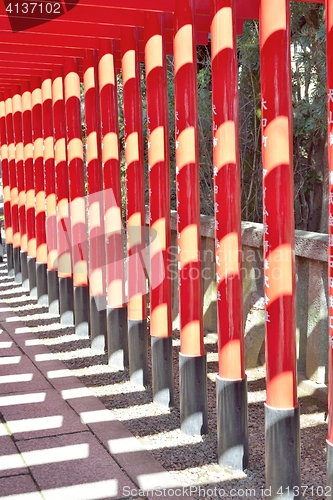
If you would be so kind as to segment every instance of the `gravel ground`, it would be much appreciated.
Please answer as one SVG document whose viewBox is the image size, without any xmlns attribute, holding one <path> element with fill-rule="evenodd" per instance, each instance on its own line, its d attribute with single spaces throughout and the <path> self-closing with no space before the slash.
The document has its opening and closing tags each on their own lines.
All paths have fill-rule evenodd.
<svg viewBox="0 0 333 500">
<path fill-rule="evenodd" d="M 5 264 L 0 264 L 0 295 L 13 309 L 22 320 L 74 374 L 93 392 L 152 454 L 195 498 L 206 498 L 212 500 L 223 498 L 263 498 L 265 485 L 264 436 L 265 367 L 247 371 L 248 383 L 248 403 L 250 457 L 248 469 L 244 472 L 232 472 L 217 465 L 215 376 L 217 372 L 217 350 L 215 335 L 208 335 L 205 340 L 208 362 L 208 407 L 209 435 L 193 437 L 183 434 L 179 429 L 179 403 L 178 372 L 179 332 L 175 331 L 173 344 L 175 391 L 175 408 L 167 409 L 153 403 L 151 386 L 146 389 L 130 385 L 128 371 L 115 371 L 107 365 L 107 355 L 98 355 L 90 349 L 88 340 L 82 339 L 75 335 L 73 327 L 60 325 L 58 316 L 49 315 L 47 307 L 38 306 L 8 275 Z M 302 498 L 323 499 L 326 480 L 326 444 L 327 426 L 326 415 L 327 407 L 317 400 L 300 392 L 301 418 L 301 442 Z"/>
</svg>

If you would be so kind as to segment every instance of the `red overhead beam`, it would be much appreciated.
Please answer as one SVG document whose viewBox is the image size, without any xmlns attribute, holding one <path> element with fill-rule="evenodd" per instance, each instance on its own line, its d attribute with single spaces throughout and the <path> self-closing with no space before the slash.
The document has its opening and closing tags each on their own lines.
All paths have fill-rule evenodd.
<svg viewBox="0 0 333 500">
<path fill-rule="evenodd" d="M 134 26 L 139 27 L 139 39 L 140 59 L 144 61 L 144 15 L 145 11 L 164 13 L 163 18 L 166 30 L 166 53 L 172 53 L 173 31 L 173 15 L 176 4 L 175 0 L 162 0 L 158 3 L 153 0 L 105 0 L 102 5 L 92 0 L 66 1 L 61 3 L 61 7 L 65 3 L 67 12 L 52 20 L 43 10 L 47 4 L 56 4 L 45 0 L 38 1 L 37 8 L 43 12 L 22 14 L 23 2 L 12 2 L 10 8 L 14 11 L 9 19 L 6 9 L 10 1 L 0 2 L 0 48 L 1 88 L 7 87 L 11 82 L 15 83 L 37 72 L 39 68 L 50 68 L 50 64 L 62 64 L 62 57 L 77 57 L 82 58 L 84 49 L 99 49 L 99 39 L 112 39 L 119 40 L 121 35 L 121 26 Z M 196 2 L 196 19 L 197 43 L 205 45 L 208 41 L 210 18 L 210 0 L 201 0 Z M 237 24 L 238 33 L 242 30 L 243 19 L 257 19 L 259 12 L 259 0 L 237 0 L 236 4 Z M 22 31 L 13 33 L 13 28 L 18 25 L 22 27 Z M 79 71 L 82 78 L 82 63 L 81 58 Z M 120 61 L 120 52 L 117 51 L 117 60 Z M 35 20 L 37 24 L 31 28 L 31 23 Z M 24 24 L 30 27 L 24 31 Z M 318 4 L 325 0 L 317 0 Z"/>
</svg>

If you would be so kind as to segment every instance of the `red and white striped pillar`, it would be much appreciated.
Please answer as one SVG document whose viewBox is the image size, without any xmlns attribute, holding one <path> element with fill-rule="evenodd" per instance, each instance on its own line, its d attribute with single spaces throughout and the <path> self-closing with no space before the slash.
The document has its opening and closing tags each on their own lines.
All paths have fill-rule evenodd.
<svg viewBox="0 0 333 500">
<path fill-rule="evenodd" d="M 53 126 L 52 103 L 52 84 L 51 71 L 45 69 L 42 74 L 42 107 L 43 129 L 43 140 L 44 142 L 43 155 L 45 174 L 46 215 L 47 264 L 47 277 L 49 304 L 49 312 L 53 314 L 59 314 L 59 291 L 58 268 L 57 222 L 57 205 L 55 185 L 55 168 L 54 149 Z"/>
<path fill-rule="evenodd" d="M 91 344 L 93 349 L 104 352 L 106 345 L 106 284 L 105 251 L 104 210 L 103 181 L 101 150 L 100 112 L 99 101 L 98 74 L 98 56 L 96 50 L 87 49 L 85 54 L 84 85 L 84 95 L 86 130 L 86 148 L 88 191 L 89 223 L 89 284 L 90 292 Z"/>
<path fill-rule="evenodd" d="M 64 324 L 74 325 L 74 306 L 72 260 L 71 226 L 70 215 L 69 184 L 69 178 L 67 160 L 66 124 L 65 113 L 64 82 L 63 66 L 55 65 L 52 71 L 52 94 L 53 116 L 54 131 L 55 179 L 55 184 L 57 204 L 57 227 L 58 259 L 59 299 L 59 304 L 60 322 Z"/>
<path fill-rule="evenodd" d="M 170 173 L 167 88 L 165 46 L 165 36 L 161 16 L 157 13 L 147 13 L 145 20 L 145 55 L 148 138 L 149 199 L 150 227 L 150 325 L 152 364 L 153 401 L 168 406 L 172 406 L 174 401 L 173 389 L 172 346 L 172 303 L 171 299 L 170 252 L 171 239 L 170 224 Z"/>
<path fill-rule="evenodd" d="M 140 73 L 138 35 L 137 29 L 123 28 L 121 42 L 124 113 L 125 152 L 126 170 L 126 185 L 127 195 L 126 204 L 128 259 L 127 277 L 128 281 L 128 333 L 130 378 L 133 383 L 140 385 L 148 385 L 148 351 L 146 297 L 145 231 L 144 167 L 143 156 L 142 106 L 140 82 Z"/>
<path fill-rule="evenodd" d="M 32 106 L 30 84 L 27 80 L 21 83 L 22 99 L 22 114 L 23 134 L 24 156 L 25 189 L 26 191 L 26 207 L 27 243 L 28 253 L 27 260 L 30 294 L 31 297 L 37 298 L 36 269 L 36 246 L 35 205 L 35 191 L 34 174 L 32 132 Z"/>
<path fill-rule="evenodd" d="M 75 330 L 78 335 L 85 337 L 89 337 L 89 296 L 88 273 L 88 254 L 86 214 L 86 204 L 84 179 L 83 151 L 80 106 L 80 77 L 78 71 L 77 59 L 71 58 L 66 58 L 64 68 L 65 76 L 64 80 L 67 136 L 67 148 L 69 175 L 69 184 L 72 242 L 73 275 L 74 293 L 74 306 Z"/>
<path fill-rule="evenodd" d="M 208 429 L 207 412 L 207 364 L 204 346 L 203 327 L 202 273 L 201 262 L 199 173 L 198 136 L 198 107 L 195 18 L 195 0 L 176 1 L 175 16 L 174 49 L 176 164 L 178 256 L 180 309 L 180 414 L 182 431 L 189 434 L 206 434 Z"/>
<path fill-rule="evenodd" d="M 244 332 L 243 315 L 239 313 L 243 308 L 242 279 L 241 214 L 240 164 L 239 157 L 238 124 L 238 69 L 236 49 L 236 0 L 212 0 L 211 46 L 212 66 L 213 165 L 214 183 L 215 229 L 217 296 L 218 340 L 219 366 L 216 384 L 217 395 L 218 460 L 221 465 L 241 470 L 247 468 L 248 460 L 247 395 L 247 386 L 244 362 Z"/>
<path fill-rule="evenodd" d="M 45 185 L 43 147 L 42 118 L 42 101 L 41 78 L 36 76 L 31 79 L 32 121 L 32 130 L 33 152 L 36 205 L 36 242 L 37 246 L 36 255 L 37 300 L 39 304 L 48 305 L 47 266 L 46 218 L 46 206 Z"/>
<path fill-rule="evenodd" d="M 21 247 L 21 240 L 19 226 L 19 218 L 18 205 L 19 201 L 18 196 L 17 178 L 15 154 L 14 132 L 13 127 L 12 95 L 10 90 L 5 90 L 4 96 L 5 100 L 5 112 L 6 132 L 8 152 L 8 165 L 9 175 L 10 195 L 11 219 L 13 234 L 13 259 L 15 279 L 16 282 L 21 283 L 22 279 L 20 255 Z"/>
<path fill-rule="evenodd" d="M 122 219 L 122 206 L 120 165 L 117 85 L 115 63 L 115 41 L 102 39 L 100 43 L 99 54 L 99 79 L 102 144 L 102 157 L 104 174 L 103 178 L 105 217 L 106 259 L 107 299 L 107 331 L 108 363 L 120 369 L 124 369 L 128 364 L 127 313 L 127 306 L 125 298 L 124 247 L 124 233 Z"/>
<path fill-rule="evenodd" d="M 14 132 L 15 156 L 17 177 L 18 199 L 18 211 L 21 247 L 20 256 L 22 279 L 22 286 L 23 290 L 29 290 L 29 284 L 27 258 L 27 241 L 26 218 L 26 208 L 25 206 L 26 200 L 24 166 L 24 155 L 22 133 L 22 102 L 21 89 L 19 85 L 15 85 L 13 88 L 12 99 L 13 122 Z"/>
<path fill-rule="evenodd" d="M 4 93 L 0 91 L 0 136 L 1 150 L 2 172 L 2 177 L 4 201 L 4 214 L 5 230 L 6 246 L 7 264 L 8 274 L 10 277 L 15 276 L 13 258 L 13 234 L 11 210 L 11 204 L 10 185 L 9 174 L 8 151 L 6 132 L 6 126 L 5 103 Z"/>
<path fill-rule="evenodd" d="M 272 499 L 282 492 L 288 499 L 297 497 L 297 489 L 300 485 L 300 467 L 299 406 L 297 398 L 296 337 L 295 289 L 293 157 L 292 152 L 292 99 L 290 45 L 290 9 L 288 0 L 261 0 L 260 9 L 260 54 L 261 76 L 262 144 L 263 174 L 264 285 L 266 312 L 266 335 L 265 346 L 267 387 L 265 411 L 266 449 L 266 484 L 271 490 Z"/>
</svg>

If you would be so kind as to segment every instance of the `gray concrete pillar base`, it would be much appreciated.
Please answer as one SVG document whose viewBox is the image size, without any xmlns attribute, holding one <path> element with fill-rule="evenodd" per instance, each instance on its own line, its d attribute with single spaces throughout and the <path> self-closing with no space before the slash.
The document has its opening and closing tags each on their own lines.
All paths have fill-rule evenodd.
<svg viewBox="0 0 333 500">
<path fill-rule="evenodd" d="M 108 364 L 120 370 L 123 370 L 129 366 L 128 351 L 128 341 L 127 318 L 127 306 L 119 308 L 110 308 L 108 305 L 107 310 L 107 335 L 108 357 Z"/>
<path fill-rule="evenodd" d="M 29 257 L 28 255 L 27 259 L 28 273 L 29 279 L 29 283 L 30 297 L 36 299 L 37 299 L 37 295 L 36 270 L 36 258 L 34 257 Z"/>
<path fill-rule="evenodd" d="M 84 286 L 78 286 L 74 287 L 74 307 L 75 329 L 75 333 L 81 337 L 85 338 L 89 338 L 90 334 L 89 318 L 89 289 L 88 284 Z"/>
<path fill-rule="evenodd" d="M 27 256 L 27 252 L 25 252 L 21 251 L 20 256 L 21 265 L 22 277 L 22 289 L 25 291 L 29 291 L 29 280 L 28 271 Z"/>
<path fill-rule="evenodd" d="M 217 427 L 218 449 L 218 461 L 221 466 L 237 470 L 243 470 L 247 468 L 248 464 L 248 424 L 247 401 L 247 380 L 227 380 L 217 376 L 216 380 L 217 402 Z"/>
<path fill-rule="evenodd" d="M 74 326 L 74 301 L 73 278 L 71 277 L 59 277 L 59 305 L 60 323 L 65 325 Z"/>
<path fill-rule="evenodd" d="M 8 276 L 10 277 L 14 277 L 15 275 L 14 267 L 13 252 L 13 244 L 6 244 L 7 265 L 8 272 Z"/>
<path fill-rule="evenodd" d="M 107 331 L 106 322 L 106 296 L 90 296 L 90 325 L 91 345 L 92 349 L 104 353 L 106 349 L 106 329 Z"/>
<path fill-rule="evenodd" d="M 327 448 L 327 491 L 328 495 L 326 496 L 333 495 L 333 444 L 331 443 L 327 440 L 326 442 Z"/>
<path fill-rule="evenodd" d="M 49 304 L 48 296 L 47 273 L 47 264 L 43 263 L 40 263 L 36 262 L 36 272 L 37 294 L 37 301 L 39 305 L 43 305 L 48 306 Z"/>
<path fill-rule="evenodd" d="M 170 407 L 174 405 L 174 386 L 173 377 L 172 354 L 172 337 L 159 338 L 151 336 L 152 375 L 153 395 L 153 401 L 166 407 Z"/>
<path fill-rule="evenodd" d="M 266 479 L 266 486 L 270 491 L 271 495 L 266 498 L 275 499 L 292 500 L 301 496 L 296 495 L 300 488 L 300 408 L 290 409 L 279 409 L 270 407 L 265 404 L 265 435 Z"/>
<path fill-rule="evenodd" d="M 181 431 L 190 435 L 203 435 L 208 433 L 207 400 L 207 365 L 206 354 L 201 356 L 190 356 L 179 353 L 180 371 L 180 417 Z"/>
<path fill-rule="evenodd" d="M 21 261 L 20 258 L 20 247 L 14 247 L 13 250 L 13 258 L 14 268 L 15 282 L 18 283 L 22 283 Z"/>
<path fill-rule="evenodd" d="M 146 386 L 149 384 L 148 369 L 148 345 L 147 322 L 146 318 L 141 320 L 128 320 L 128 340 L 129 358 L 130 378 L 130 382 L 135 385 Z"/>
<path fill-rule="evenodd" d="M 49 306 L 49 314 L 59 315 L 59 289 L 58 270 L 47 270 L 47 284 L 48 288 Z"/>
</svg>

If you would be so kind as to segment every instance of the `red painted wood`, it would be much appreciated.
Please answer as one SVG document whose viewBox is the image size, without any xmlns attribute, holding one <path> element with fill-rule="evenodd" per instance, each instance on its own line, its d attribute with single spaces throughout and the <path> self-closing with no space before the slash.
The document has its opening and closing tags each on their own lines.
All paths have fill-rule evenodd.
<svg viewBox="0 0 333 500">
<path fill-rule="evenodd" d="M 13 121 L 12 104 L 11 93 L 9 90 L 4 92 L 6 123 L 6 130 L 8 153 L 8 161 L 9 177 L 10 193 L 11 221 L 13 233 L 13 248 L 20 248 L 19 214 L 18 209 L 18 196 L 17 177 L 15 155 L 15 148 L 13 128 Z"/>
<path fill-rule="evenodd" d="M 126 209 L 129 263 L 128 264 L 128 320 L 141 320 L 146 318 L 146 290 L 145 267 L 145 230 L 144 168 L 143 157 L 142 108 L 142 102 L 140 84 L 140 69 L 138 55 L 138 41 L 137 32 L 123 27 L 121 44 L 122 54 L 122 67 L 124 110 L 125 155 L 126 167 L 126 188 L 127 192 Z"/>
<path fill-rule="evenodd" d="M 119 31 L 119 26 L 113 26 L 103 25 L 102 23 L 96 24 L 98 23 L 89 24 L 89 29 L 87 29 L 87 24 L 78 22 L 67 22 L 63 20 L 59 20 L 55 19 L 50 22 L 45 23 L 29 29 L 29 33 L 36 35 L 40 34 L 55 35 L 79 36 L 87 39 L 91 38 L 100 37 L 106 38 L 110 36 L 113 38 L 120 38 Z M 12 28 L 7 17 L 8 16 L 0 15 L 0 28 L 2 33 L 12 33 Z M 14 35 L 25 34 L 25 23 L 27 23 L 27 19 L 22 16 L 22 23 L 20 31 Z M 71 44 L 68 41 L 66 45 Z"/>
<path fill-rule="evenodd" d="M 20 75 L 25 76 L 37 75 L 40 76 L 41 72 L 46 68 L 47 70 L 49 66 L 38 64 L 33 65 L 33 63 L 26 63 L 18 61 L 0 61 L 0 66 L 1 74 L 4 75 L 9 76 L 13 75 L 20 76 Z"/>
<path fill-rule="evenodd" d="M 105 225 L 106 249 L 107 289 L 108 307 L 113 308 L 119 308 L 125 305 L 124 253 L 123 246 L 122 205 L 121 189 L 118 115 L 117 83 L 115 69 L 115 42 L 103 40 L 100 45 L 99 54 L 99 79 L 102 137 L 102 157 L 104 168 L 104 177 Z"/>
<path fill-rule="evenodd" d="M 25 33 L 18 33 L 20 36 L 19 44 L 15 44 L 16 36 L 14 40 L 12 33 L 3 33 L 1 36 L 1 54 L 13 53 L 16 54 L 29 54 L 32 56 L 39 54 L 39 60 L 48 59 L 43 56 L 57 56 L 62 58 L 62 59 L 70 54 L 71 57 L 84 57 L 84 50 L 81 44 L 73 42 L 72 47 L 68 47 L 68 36 L 51 37 L 54 44 L 51 45 L 51 40 L 49 35 L 45 34 L 37 35 L 27 38 Z"/>
<path fill-rule="evenodd" d="M 196 55 L 196 45 L 194 25 L 194 0 L 185 0 L 176 4 L 174 50 L 175 86 L 176 171 L 177 199 L 178 264 L 179 268 L 180 312 L 180 349 L 182 354 L 196 356 L 204 354 L 202 306 L 202 285 L 200 243 L 200 207 L 199 184 L 198 131 L 198 117 Z"/>
<path fill-rule="evenodd" d="M 61 34 L 33 33 L 28 32 L 20 33 L 16 33 L 14 38 L 12 33 L 6 31 L 1 34 L 1 41 L 7 45 L 12 44 L 17 47 L 24 45 L 32 46 L 37 45 L 37 46 L 42 45 L 46 46 L 49 45 L 55 47 L 59 47 L 59 53 L 65 57 L 70 55 L 71 52 L 63 49 L 68 47 L 76 49 L 89 48 L 97 48 L 99 43 L 98 38 L 90 38 L 82 36 L 73 36 L 69 39 L 68 35 Z M 111 30 L 110 36 L 114 35 Z"/>
<path fill-rule="evenodd" d="M 52 101 L 53 111 L 54 133 L 55 157 L 55 169 L 56 173 L 55 180 L 55 184 L 57 201 L 57 208 L 58 212 L 57 217 L 58 249 L 58 276 L 61 278 L 68 278 L 72 276 L 71 237 L 70 209 L 69 190 L 69 180 L 67 160 L 66 126 L 65 113 L 64 80 L 63 67 L 54 65 L 52 73 Z"/>
<path fill-rule="evenodd" d="M 266 357 L 267 405 L 276 408 L 293 408 L 297 406 L 295 316 L 295 288 L 293 178 L 291 84 L 289 4 L 286 0 L 261 0 L 260 27 L 262 123 L 263 189 L 264 211 L 264 263 L 266 318 Z"/>
<path fill-rule="evenodd" d="M 103 2 L 103 5 L 97 2 L 94 6 L 90 0 L 81 1 L 73 5 L 75 8 L 52 20 L 53 24 L 76 23 L 74 22 L 102 24 L 119 25 L 134 27 L 143 27 L 143 12 L 163 12 L 166 17 L 175 11 L 176 5 L 176 1 L 162 1 L 151 5 L 144 1 L 129 3 L 127 7 L 123 2 Z M 246 0 L 238 0 L 237 5 L 237 15 L 246 18 L 251 18 L 258 17 L 259 0 L 253 0 L 251 3 Z M 34 14 L 28 13 L 23 15 L 13 12 L 13 16 L 20 28 L 24 28 L 24 21 L 28 27 L 32 20 L 45 21 L 50 21 L 51 18 L 49 14 L 39 12 L 40 10 Z M 196 6 L 196 14 L 209 16 L 209 0 L 201 0 Z M 1 16 L 7 17 L 3 4 L 0 9 Z M 319 3 L 323 3 L 323 0 L 319 0 Z M 31 24 L 31 29 L 35 29 Z M 7 22 L 4 18 L 3 23 Z"/>
<path fill-rule="evenodd" d="M 329 218 L 328 231 L 329 235 L 328 256 L 328 295 L 329 317 L 329 355 L 328 398 L 328 440 L 331 445 L 333 444 L 333 351 L 333 261 L 333 54 L 331 49 L 333 42 L 333 4 L 332 0 L 326 0 L 326 30 L 327 56 L 327 82 L 328 98 L 327 102 L 328 122 L 328 147 L 329 191 Z"/>
<path fill-rule="evenodd" d="M 81 24 L 83 25 L 88 23 L 97 26 L 121 26 L 136 27 L 144 25 L 144 15 L 143 10 L 133 9 L 112 8 L 99 4 L 94 7 L 91 5 L 81 5 L 81 1 L 75 8 L 61 16 L 53 19 L 52 19 L 40 5 L 39 1 L 34 13 L 28 11 L 25 15 L 22 12 L 23 8 L 19 5 L 19 12 L 17 15 L 14 7 L 11 19 L 15 18 L 17 28 L 21 31 L 28 29 L 36 31 L 42 28 L 48 29 L 48 25 L 52 22 L 53 25 L 58 27 L 58 33 L 71 33 L 71 27 L 75 24 Z M 0 12 L 0 26 L 4 26 L 8 25 L 8 15 L 1 7 Z M 34 28 L 31 21 L 37 21 L 37 17 L 40 22 Z"/>
<path fill-rule="evenodd" d="M 157 337 L 167 337 L 172 335 L 172 318 L 170 260 L 170 247 L 171 243 L 170 226 L 170 177 L 167 88 L 165 48 L 165 36 L 161 16 L 157 13 L 146 13 L 146 39 L 145 56 L 148 133 L 149 195 L 150 225 L 150 236 L 152 240 L 150 247 L 150 335 Z"/>
<path fill-rule="evenodd" d="M 15 145 L 15 154 L 17 177 L 19 222 L 21 249 L 22 252 L 27 252 L 27 241 L 26 218 L 26 209 L 25 205 L 26 201 L 24 165 L 23 137 L 22 136 L 22 99 L 20 86 L 14 86 L 12 96 L 13 114 L 14 137 Z"/>
<path fill-rule="evenodd" d="M 84 286 L 88 285 L 88 264 L 86 214 L 86 206 L 84 180 L 83 155 L 81 122 L 80 107 L 80 82 L 76 60 L 72 58 L 66 58 L 64 67 L 65 77 L 64 83 L 66 115 L 69 175 L 70 191 L 70 207 L 72 222 L 72 236 L 73 276 L 74 286 Z"/>
<path fill-rule="evenodd" d="M 35 192 L 36 200 L 36 242 L 37 246 L 36 257 L 36 262 L 39 263 L 47 264 L 46 222 L 45 205 L 45 179 L 43 155 L 42 111 L 41 77 L 33 77 L 31 81 L 32 122 L 33 159 L 34 165 Z"/>
<path fill-rule="evenodd" d="M 22 115 L 23 133 L 24 155 L 25 184 L 26 194 L 26 209 L 27 227 L 28 249 L 28 256 L 36 259 L 36 239 L 35 216 L 35 192 L 34 173 L 33 156 L 32 133 L 32 108 L 30 84 L 29 82 L 22 82 L 21 88 L 22 96 Z"/>
<path fill-rule="evenodd" d="M 13 76 L 17 77 L 21 77 L 27 79 L 32 76 L 37 75 L 35 76 L 40 76 L 45 69 L 50 71 L 52 68 L 52 63 L 48 66 L 44 65 L 37 65 L 33 68 L 33 63 L 24 65 L 18 61 L 10 62 L 4 61 L 0 63 L 0 70 L 3 76 L 9 77 Z M 15 67 L 15 64 L 19 64 L 20 68 Z"/>
<path fill-rule="evenodd" d="M 155 12 L 173 12 L 175 7 L 175 0 L 165 0 L 158 2 L 151 0 L 143 0 L 138 4 L 137 0 L 104 0 L 103 5 L 109 7 L 121 7 L 125 9 L 130 9 L 137 10 L 137 9 Z M 91 5 L 91 0 L 80 0 L 80 4 L 85 5 Z M 73 3 L 68 0 L 67 4 L 71 5 Z"/>
<path fill-rule="evenodd" d="M 11 206 L 10 185 L 9 174 L 8 151 L 6 132 L 5 102 L 4 93 L 0 91 L 0 137 L 1 149 L 2 171 L 3 194 L 4 196 L 4 214 L 5 228 L 6 244 L 13 244 L 13 232 L 11 218 Z"/>
<path fill-rule="evenodd" d="M 217 285 L 217 300 L 219 371 L 220 378 L 237 380 L 245 378 L 244 357 L 244 334 L 243 315 L 238 313 L 243 309 L 242 286 L 242 259 L 241 232 L 240 173 L 238 131 L 238 70 L 236 49 L 235 10 L 236 0 L 212 0 L 212 24 L 211 28 L 212 74 L 213 130 L 214 197 L 215 215 L 215 234 Z"/>
<path fill-rule="evenodd" d="M 90 296 L 106 296 L 105 249 L 104 210 L 103 179 L 101 157 L 101 141 L 100 118 L 98 77 L 98 58 L 97 51 L 87 50 L 85 58 L 84 89 L 85 114 L 86 126 L 86 147 L 89 215 L 89 238 L 90 242 L 89 259 L 90 269 L 89 274 Z"/>
<path fill-rule="evenodd" d="M 56 201 L 55 178 L 54 140 L 53 135 L 52 95 L 52 84 L 51 71 L 44 70 L 42 73 L 42 106 L 44 154 L 45 182 L 46 206 L 46 227 L 47 249 L 47 262 L 49 270 L 56 270 L 58 267 L 57 221 L 56 210 L 57 205 Z"/>
</svg>

